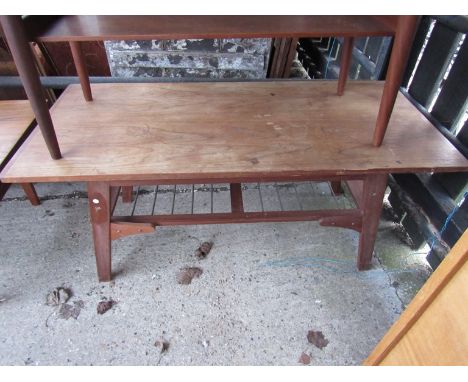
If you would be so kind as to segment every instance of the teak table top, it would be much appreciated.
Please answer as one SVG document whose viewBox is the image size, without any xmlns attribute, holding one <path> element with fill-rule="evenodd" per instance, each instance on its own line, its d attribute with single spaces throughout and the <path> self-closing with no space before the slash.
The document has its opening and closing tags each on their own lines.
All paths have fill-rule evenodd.
<svg viewBox="0 0 468 382">
<path fill-rule="evenodd" d="M 13 101 L 0 101 L 0 164 L 14 147 L 33 121 L 35 117 L 31 108 L 28 100 L 17 100 Z"/>
<path fill-rule="evenodd" d="M 459 171 L 468 169 L 468 162 L 415 108 L 402 94 L 398 96 L 385 141 L 381 147 L 374 147 L 370 142 L 383 86 L 380 82 L 350 82 L 343 96 L 336 96 L 336 82 L 324 81 L 265 82 L 117 84 L 92 84 L 94 101 L 84 102 L 79 85 L 70 85 L 50 110 L 64 158 L 53 161 L 37 128 L 0 176 L 3 182 L 13 182 L 152 180 L 198 178 L 221 179 L 232 178 L 255 179 L 267 174 L 271 176 L 309 176 L 430 171 Z"/>
</svg>

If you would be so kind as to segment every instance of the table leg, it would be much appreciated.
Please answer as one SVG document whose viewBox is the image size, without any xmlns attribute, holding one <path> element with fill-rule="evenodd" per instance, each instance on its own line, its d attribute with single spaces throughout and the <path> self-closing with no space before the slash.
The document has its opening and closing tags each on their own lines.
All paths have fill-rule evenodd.
<svg viewBox="0 0 468 382">
<path fill-rule="evenodd" d="M 79 77 L 83 94 L 86 101 L 92 101 L 92 94 L 90 85 L 89 76 L 85 60 L 80 42 L 74 41 L 70 41 L 69 43 L 75 65 L 76 70 Z"/>
<path fill-rule="evenodd" d="M 359 270 L 367 269 L 370 266 L 381 213 L 384 195 L 387 184 L 388 174 L 374 174 L 372 175 L 367 175 L 363 183 L 362 206 L 362 228 L 360 236 L 359 245 L 357 265 Z"/>
<path fill-rule="evenodd" d="M 342 53 L 341 58 L 340 69 L 338 83 L 338 87 L 337 94 L 341 96 L 344 92 L 344 90 L 348 76 L 349 68 L 352 58 L 354 39 L 353 37 L 344 37 L 344 41 Z"/>
<path fill-rule="evenodd" d="M 54 159 L 61 159 L 61 154 L 53 124 L 44 95 L 38 72 L 35 66 L 34 58 L 25 33 L 22 20 L 20 16 L 0 16 L 0 20 L 2 24 L 3 30 L 15 63 L 24 88 L 47 146 L 51 156 Z"/>
<path fill-rule="evenodd" d="M 111 270 L 111 239 L 110 222 L 111 214 L 110 201 L 111 197 L 110 186 L 107 182 L 88 182 L 88 195 L 90 212 L 90 216 L 92 227 L 96 261 L 99 281 L 110 281 L 112 277 Z"/>
<path fill-rule="evenodd" d="M 35 189 L 32 183 L 22 183 L 20 184 L 28 198 L 33 206 L 36 206 L 40 204 L 40 201 L 37 194 Z"/>
<path fill-rule="evenodd" d="M 1 201 L 8 190 L 10 188 L 11 184 L 9 183 L 2 183 L 0 180 L 0 201 Z"/>
<path fill-rule="evenodd" d="M 393 108 L 401 83 L 404 73 L 408 56 L 411 49 L 412 43 L 418 22 L 419 16 L 399 16 L 398 23 L 395 35 L 383 92 L 374 132 L 373 141 L 373 146 L 381 146 L 391 115 Z"/>
</svg>

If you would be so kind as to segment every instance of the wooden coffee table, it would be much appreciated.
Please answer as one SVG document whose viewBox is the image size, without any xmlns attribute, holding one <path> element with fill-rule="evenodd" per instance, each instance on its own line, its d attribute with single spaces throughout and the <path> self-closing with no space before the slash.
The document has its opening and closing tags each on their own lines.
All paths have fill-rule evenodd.
<svg viewBox="0 0 468 382">
<path fill-rule="evenodd" d="M 39 132 L 34 131 L 19 153 L 0 175 L 5 183 L 87 181 L 90 212 L 99 280 L 111 280 L 111 240 L 127 235 L 150 232 L 159 225 L 243 223 L 318 220 L 321 225 L 351 228 L 360 233 L 357 263 L 358 269 L 365 269 L 370 265 L 388 173 L 467 171 L 468 162 L 415 108 L 402 94 L 398 95 L 384 143 L 377 148 L 367 139 L 373 131 L 383 86 L 381 82 L 350 82 L 344 95 L 336 98 L 336 83 L 325 81 L 274 81 L 270 82 L 224 83 L 92 84 L 93 102 L 85 102 L 79 85 L 70 85 L 50 110 L 64 158 L 53 161 Z M 231 187 L 231 213 L 112 216 L 121 187 L 164 184 L 188 184 L 193 183 L 229 183 Z M 356 201 L 356 208 L 301 211 L 244 212 L 241 182 L 305 181 L 346 181 Z"/>
</svg>

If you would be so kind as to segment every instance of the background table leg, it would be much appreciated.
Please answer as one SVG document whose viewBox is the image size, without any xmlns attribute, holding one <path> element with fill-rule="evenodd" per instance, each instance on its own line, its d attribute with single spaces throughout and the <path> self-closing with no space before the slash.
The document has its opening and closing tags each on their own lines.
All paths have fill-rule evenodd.
<svg viewBox="0 0 468 382">
<path fill-rule="evenodd" d="M 57 159 L 61 159 L 61 154 L 52 121 L 44 95 L 38 72 L 36 68 L 33 55 L 25 33 L 22 20 L 20 16 L 0 16 L 0 20 L 11 52 L 20 77 L 25 91 L 30 102 L 40 129 L 52 158 Z"/>
<path fill-rule="evenodd" d="M 382 209 L 384 195 L 387 184 L 388 174 L 376 174 L 374 175 L 368 175 L 364 180 L 362 202 L 362 211 L 363 215 L 362 222 L 362 230 L 360 235 L 358 257 L 357 265 L 359 270 L 367 269 L 371 263 L 378 226 Z"/>
<path fill-rule="evenodd" d="M 348 76 L 349 69 L 352 58 L 354 39 L 353 37 L 345 37 L 341 59 L 337 93 L 339 96 L 343 95 Z"/>
<path fill-rule="evenodd" d="M 419 20 L 419 16 L 409 16 L 399 16 L 397 28 L 395 35 L 389 64 L 379 110 L 375 127 L 373 139 L 373 146 L 381 146 L 389 122 L 394 105 L 403 77 L 409 53 L 411 49 L 414 36 Z"/>
<path fill-rule="evenodd" d="M 92 101 L 92 94 L 90 85 L 89 76 L 85 60 L 81 46 L 81 42 L 71 41 L 69 43 L 71 50 L 77 73 L 79 77 L 82 89 L 83 94 L 86 101 Z"/>
<path fill-rule="evenodd" d="M 110 185 L 105 182 L 88 182 L 88 196 L 94 243 L 97 268 L 99 281 L 110 281 L 112 277 L 111 270 L 111 243 L 110 220 L 111 215 L 110 210 Z"/>
</svg>

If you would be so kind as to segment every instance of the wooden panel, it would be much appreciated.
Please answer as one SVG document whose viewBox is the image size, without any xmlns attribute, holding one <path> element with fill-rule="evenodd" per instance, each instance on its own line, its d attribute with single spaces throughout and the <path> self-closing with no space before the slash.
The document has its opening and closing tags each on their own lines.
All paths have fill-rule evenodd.
<svg viewBox="0 0 468 382">
<path fill-rule="evenodd" d="M 426 105 L 429 97 L 439 75 L 444 68 L 444 64 L 451 51 L 452 46 L 457 38 L 457 33 L 440 23 L 436 23 L 432 32 L 428 43 L 425 49 L 409 90 L 409 94 L 417 100 L 421 105 Z"/>
<path fill-rule="evenodd" d="M 64 156 L 63 161 L 50 160 L 42 137 L 36 133 L 27 141 L 11 166 L 2 173 L 2 180 L 10 182 L 41 181 L 176 179 L 187 177 L 237 179 L 261 178 L 266 175 L 289 177 L 423 171 L 467 171 L 468 162 L 410 103 L 403 95 L 399 94 L 384 144 L 380 148 L 373 147 L 370 141 L 382 90 L 382 82 L 351 82 L 343 96 L 336 96 L 336 82 L 323 81 L 222 83 L 96 84 L 92 86 L 95 101 L 84 102 L 79 85 L 71 85 L 53 106 L 51 112 Z"/>
<path fill-rule="evenodd" d="M 459 112 L 462 108 L 467 98 L 466 84 L 468 83 L 468 41 L 465 40 L 459 51 L 450 73 L 441 90 L 438 98 L 431 113 L 436 119 L 449 128 L 451 127 Z"/>
<path fill-rule="evenodd" d="M 406 69 L 403 80 L 402 85 L 406 87 L 412 74 L 419 57 L 419 54 L 426 39 L 427 34 L 431 23 L 431 17 L 423 16 L 418 27 L 412 46 L 412 47 L 407 63 Z"/>
<path fill-rule="evenodd" d="M 468 147 L 468 120 L 466 120 L 463 126 L 457 136 L 457 137 L 464 145 Z"/>
<path fill-rule="evenodd" d="M 429 216 L 432 223 L 440 230 L 446 224 L 442 237 L 444 241 L 451 246 L 455 244 L 468 225 L 468 216 L 463 219 L 463 214 L 459 217 L 454 216 L 446 222 L 448 217 L 456 207 L 456 204 L 452 198 L 448 196 L 446 190 L 429 174 L 398 174 L 393 176 L 397 182 L 406 192 Z"/>
<path fill-rule="evenodd" d="M 366 365 L 468 365 L 468 304 L 468 290 L 466 286 L 468 282 L 468 230 L 462 237 L 446 258 L 418 293 L 399 319 L 392 327 L 365 362 Z"/>
<path fill-rule="evenodd" d="M 437 181 L 447 192 L 452 199 L 456 200 L 465 189 L 468 183 L 468 173 L 464 172 L 459 173 L 451 173 L 447 174 L 443 173 L 435 174 L 433 175 L 433 179 Z"/>
<path fill-rule="evenodd" d="M 26 100 L 19 101 L 0 101 L 0 163 L 2 162 L 28 128 L 34 119 L 34 115 L 28 101 Z"/>
<path fill-rule="evenodd" d="M 35 16 L 26 18 L 26 26 L 31 36 L 36 36 L 37 41 L 81 41 L 135 39 L 170 39 L 203 38 L 290 37 L 310 37 L 338 35 L 343 36 L 393 35 L 394 26 L 375 17 L 369 16 L 66 16 L 55 18 L 50 22 L 47 16 Z"/>
</svg>

